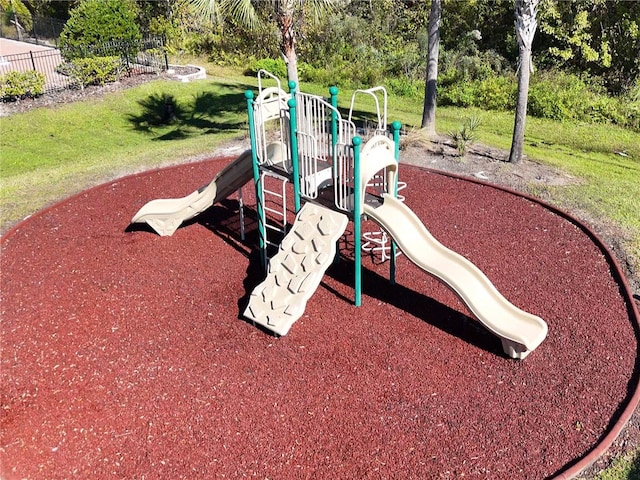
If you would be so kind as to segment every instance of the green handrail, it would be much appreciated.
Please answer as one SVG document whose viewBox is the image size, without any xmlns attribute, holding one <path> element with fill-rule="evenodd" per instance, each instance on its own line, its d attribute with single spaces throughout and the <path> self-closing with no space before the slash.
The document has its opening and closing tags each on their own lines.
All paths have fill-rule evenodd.
<svg viewBox="0 0 640 480">
<path fill-rule="evenodd" d="M 254 103 L 254 93 L 250 90 L 245 90 L 245 97 L 247 101 L 247 106 L 249 126 L 250 142 L 252 161 L 254 183 L 256 194 L 256 205 L 258 217 L 259 243 L 261 266 L 266 270 L 266 230 L 263 219 L 263 204 L 262 191 L 260 183 L 260 175 L 258 163 L 257 148 L 257 142 L 255 134 L 255 123 L 253 107 Z"/>
<path fill-rule="evenodd" d="M 296 82 L 292 80 L 288 83 L 291 97 L 287 103 L 289 107 L 289 119 L 290 141 L 292 168 L 292 172 L 294 192 L 294 207 L 296 215 L 300 211 L 301 205 L 299 165 L 297 134 L 297 112 L 296 114 L 297 104 L 295 99 L 296 89 Z"/>
<path fill-rule="evenodd" d="M 332 154 L 332 165 L 336 165 L 336 146 L 338 142 L 338 132 L 337 117 L 338 97 L 339 90 L 337 86 L 331 86 L 329 90 L 330 96 L 330 102 L 333 108 L 331 112 L 331 124 Z M 334 169 L 335 172 L 335 166 Z"/>
<path fill-rule="evenodd" d="M 354 232 L 354 249 L 355 289 L 354 300 L 355 306 L 361 306 L 362 301 L 361 296 L 362 284 L 361 261 L 361 222 L 362 204 L 360 169 L 360 152 L 362 141 L 360 136 L 354 136 L 352 140 L 354 156 L 354 185 L 353 200 L 354 208 L 353 212 Z"/>
<path fill-rule="evenodd" d="M 402 125 L 400 121 L 395 121 L 392 123 L 394 146 L 395 144 L 394 156 L 397 164 L 399 164 L 400 144 L 400 132 Z M 390 281 L 392 285 L 396 283 L 395 277 L 396 275 L 396 265 L 397 245 L 393 237 L 391 240 L 390 273 Z M 393 194 L 396 199 L 398 196 L 398 177 L 399 169 L 397 166 L 396 170 L 396 174 L 394 177 L 394 185 L 388 188 L 393 188 Z"/>
</svg>

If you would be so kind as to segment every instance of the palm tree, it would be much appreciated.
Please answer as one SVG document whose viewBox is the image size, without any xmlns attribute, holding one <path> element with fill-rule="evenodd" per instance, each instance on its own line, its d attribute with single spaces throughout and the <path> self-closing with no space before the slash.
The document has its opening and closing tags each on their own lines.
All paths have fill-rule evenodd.
<svg viewBox="0 0 640 480">
<path fill-rule="evenodd" d="M 517 100 L 513 135 L 511 149 L 509 158 L 509 162 L 518 164 L 521 160 L 523 148 L 525 128 L 528 95 L 530 75 L 533 71 L 533 67 L 531 55 L 531 48 L 537 25 L 536 16 L 540 0 L 515 0 L 516 30 L 519 48 L 519 66 Z"/>
<path fill-rule="evenodd" d="M 432 0 L 428 28 L 428 44 L 427 73 L 423 114 L 421 126 L 426 129 L 427 133 L 431 135 L 435 135 L 435 121 L 437 90 L 438 63 L 439 55 L 440 32 L 439 29 L 442 13 L 442 0 Z"/>
<path fill-rule="evenodd" d="M 188 0 L 196 7 L 196 12 L 203 16 L 207 16 L 214 21 L 219 21 L 226 16 L 232 17 L 237 21 L 250 28 L 255 28 L 259 20 L 256 10 L 256 5 L 265 8 L 273 5 L 273 18 L 279 27 L 281 38 L 280 50 L 287 66 L 288 79 L 298 83 L 296 43 L 297 39 L 297 30 L 301 25 L 305 18 L 317 21 L 341 0 L 275 0 L 271 2 L 262 2 L 256 1 L 255 5 L 251 0 Z"/>
</svg>

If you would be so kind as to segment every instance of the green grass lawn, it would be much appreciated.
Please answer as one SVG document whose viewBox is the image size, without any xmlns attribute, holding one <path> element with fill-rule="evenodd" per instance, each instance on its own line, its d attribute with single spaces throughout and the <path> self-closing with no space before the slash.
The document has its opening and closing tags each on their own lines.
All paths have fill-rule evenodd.
<svg viewBox="0 0 640 480">
<path fill-rule="evenodd" d="M 59 107 L 38 109 L 26 113 L 0 118 L 0 206 L 2 231 L 26 216 L 55 201 L 96 184 L 121 175 L 204 156 L 226 141 L 246 134 L 246 102 L 243 91 L 256 88 L 257 80 L 228 71 L 214 71 L 210 80 L 185 83 L 158 80 L 130 89 Z M 572 211 L 578 210 L 618 226 L 625 235 L 624 245 L 635 257 L 635 266 L 640 268 L 640 134 L 608 125 L 569 124 L 529 118 L 527 128 L 525 153 L 531 159 L 557 167 L 581 180 L 576 185 L 549 188 L 548 192 L 553 202 Z M 439 107 L 437 113 L 438 131 L 445 132 L 457 129 L 466 118 L 476 115 L 483 120 L 477 131 L 478 141 L 507 150 L 511 140 L 513 113 Z M 422 99 L 390 98 L 389 121 L 399 120 L 409 128 L 418 127 L 422 113 Z M 327 87 L 304 84 L 305 91 L 327 95 Z M 352 91 L 343 91 L 340 97 L 340 108 L 348 109 Z M 168 123 L 166 105 L 171 105 L 176 118 Z M 355 107 L 366 111 L 371 106 L 360 103 Z M 623 474 L 606 478 L 627 478 L 628 474 Z"/>
<path fill-rule="evenodd" d="M 217 145 L 245 131 L 245 115 L 242 107 L 244 86 L 232 83 L 197 82 L 184 84 L 179 82 L 155 81 L 132 89 L 106 95 L 102 98 L 84 101 L 53 108 L 36 109 L 27 113 L 0 118 L 0 177 L 1 181 L 0 204 L 3 225 L 14 222 L 47 204 L 112 175 L 144 169 L 182 160 L 211 151 Z M 181 119 L 167 125 L 161 124 L 166 99 L 174 102 Z"/>
</svg>

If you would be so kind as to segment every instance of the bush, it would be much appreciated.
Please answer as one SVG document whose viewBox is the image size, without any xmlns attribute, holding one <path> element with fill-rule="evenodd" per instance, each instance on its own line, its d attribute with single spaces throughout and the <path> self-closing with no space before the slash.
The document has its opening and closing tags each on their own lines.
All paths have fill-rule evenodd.
<svg viewBox="0 0 640 480">
<path fill-rule="evenodd" d="M 636 130 L 640 130 L 640 80 L 636 80 L 634 85 L 620 98 L 621 106 L 621 111 L 625 118 L 625 125 Z"/>
<path fill-rule="evenodd" d="M 412 81 L 404 76 L 387 80 L 387 85 L 391 93 L 405 97 L 417 97 L 424 93 L 425 86 L 423 81 Z"/>
<path fill-rule="evenodd" d="M 442 50 L 440 57 L 440 66 L 439 83 L 443 85 L 447 85 L 462 81 L 482 80 L 509 73 L 510 69 L 507 60 L 493 50 L 483 51 L 479 51 L 474 45 L 465 44 L 458 50 Z"/>
<path fill-rule="evenodd" d="M 476 88 L 477 82 L 458 82 L 441 89 L 438 93 L 438 100 L 441 105 L 447 105 L 465 107 L 475 106 L 477 101 Z"/>
<path fill-rule="evenodd" d="M 70 18 L 66 23 L 59 39 L 60 48 L 65 60 L 87 56 L 86 49 L 89 45 L 104 44 L 110 42 L 117 44 L 124 43 L 136 45 L 142 37 L 137 22 L 137 13 L 135 3 L 131 0 L 82 0 L 80 4 L 70 12 Z M 121 46 L 114 46 L 114 51 L 104 51 L 100 55 L 110 55 L 119 54 Z M 135 56 L 136 51 L 128 52 L 129 56 Z"/>
<path fill-rule="evenodd" d="M 531 115 L 560 121 L 574 119 L 585 119 L 585 106 L 593 95 L 585 82 L 578 76 L 557 71 L 551 71 L 532 77 L 529 93 L 528 111 Z"/>
<path fill-rule="evenodd" d="M 18 99 L 36 97 L 43 94 L 45 89 L 45 83 L 46 79 L 44 74 L 36 71 L 21 72 L 13 71 L 1 76 L 0 77 L 0 98 L 3 101 L 14 101 Z"/>
<path fill-rule="evenodd" d="M 507 110 L 515 108 L 517 92 L 517 80 L 512 76 L 493 76 L 476 83 L 476 91 L 474 97 L 475 106 L 490 110 Z"/>
<path fill-rule="evenodd" d="M 59 68 L 60 72 L 70 76 L 76 80 L 82 88 L 88 85 L 103 85 L 106 83 L 117 81 L 125 70 L 119 56 L 108 56 L 106 57 L 91 57 L 75 59 L 65 64 Z"/>
<path fill-rule="evenodd" d="M 263 59 L 250 61 L 249 65 L 243 74 L 250 76 L 254 76 L 257 75 L 258 71 L 262 69 L 267 71 L 272 74 L 281 79 L 286 79 L 288 78 L 286 65 L 283 59 L 274 59 L 267 58 Z"/>
<path fill-rule="evenodd" d="M 625 117 L 620 99 L 608 97 L 609 96 L 599 95 L 589 101 L 585 102 L 585 111 L 580 113 L 584 116 L 583 120 L 598 123 L 608 123 L 610 122 L 619 125 L 624 125 L 628 122 Z"/>
</svg>

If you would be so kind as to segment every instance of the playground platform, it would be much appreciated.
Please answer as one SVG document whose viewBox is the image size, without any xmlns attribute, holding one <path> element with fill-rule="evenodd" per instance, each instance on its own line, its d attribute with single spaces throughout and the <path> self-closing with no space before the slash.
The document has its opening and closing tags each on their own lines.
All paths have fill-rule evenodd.
<svg viewBox="0 0 640 480">
<path fill-rule="evenodd" d="M 517 479 L 568 478 L 597 458 L 618 433 L 638 402 L 638 313 L 619 267 L 608 250 L 588 228 L 566 215 L 532 199 L 488 185 L 401 164 L 400 176 L 411 181 L 403 193 L 406 203 L 441 242 L 473 261 L 515 305 L 544 318 L 550 328 L 546 340 L 522 362 L 505 357 L 499 339 L 483 329 L 450 288 L 426 275 L 403 256 L 398 257 L 395 286 L 388 283 L 388 264 L 364 256 L 362 307 L 353 306 L 353 271 L 349 255 L 328 269 L 294 329 L 280 339 L 241 318 L 253 290 L 263 279 L 257 248 L 254 196 L 246 191 L 246 241 L 241 243 L 237 201 L 233 195 L 178 229 L 173 236 L 159 237 L 147 226 L 128 228 L 132 212 L 151 198 L 183 195 L 202 186 L 233 159 L 218 158 L 123 178 L 76 195 L 30 217 L 1 238 L 1 359 L 0 470 L 2 478 L 241 478 L 468 478 Z"/>
</svg>

